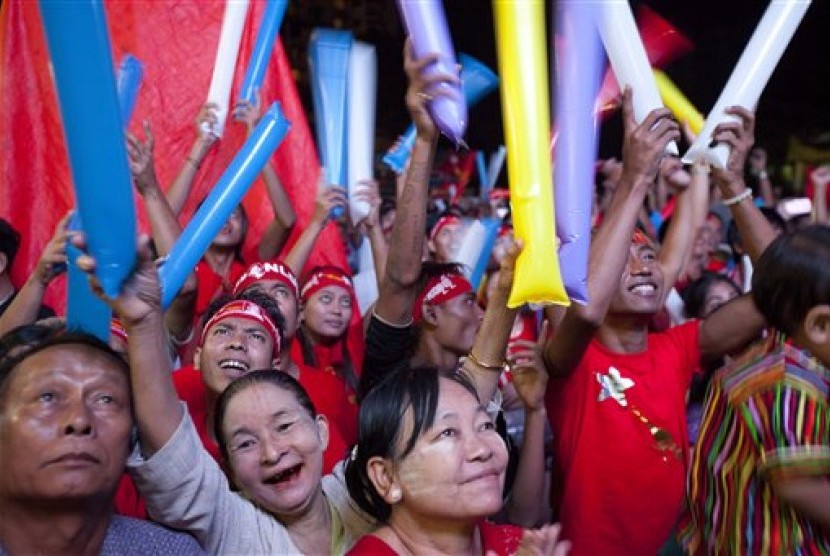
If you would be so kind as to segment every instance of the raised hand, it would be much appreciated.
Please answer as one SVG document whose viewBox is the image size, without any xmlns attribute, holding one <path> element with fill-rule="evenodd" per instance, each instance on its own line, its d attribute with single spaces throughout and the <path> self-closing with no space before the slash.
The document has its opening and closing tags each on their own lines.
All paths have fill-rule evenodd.
<svg viewBox="0 0 830 556">
<path fill-rule="evenodd" d="M 218 106 L 216 103 L 207 103 L 200 108 L 194 123 L 197 135 L 197 140 L 207 148 L 217 140 L 217 136 L 213 134 L 212 130 L 218 125 L 218 118 L 217 114 Z"/>
<path fill-rule="evenodd" d="M 415 59 L 410 39 L 406 40 L 404 51 L 404 69 L 407 75 L 409 83 L 405 98 L 405 102 L 416 128 L 418 137 L 428 141 L 437 140 L 439 132 L 427 109 L 428 103 L 438 96 L 449 96 L 456 94 L 448 87 L 436 87 L 438 83 L 446 82 L 455 84 L 460 82 L 459 76 L 443 73 L 439 73 L 429 76 L 424 75 L 425 69 L 438 61 L 440 55 L 436 53 L 429 54 L 419 59 Z"/>
<path fill-rule="evenodd" d="M 255 103 L 242 99 L 237 102 L 233 109 L 232 114 L 235 121 L 245 123 L 249 136 L 259 122 L 262 116 L 261 105 L 261 97 L 259 91 L 255 92 Z"/>
<path fill-rule="evenodd" d="M 514 386 L 518 395 L 526 409 L 532 411 L 543 407 L 548 380 L 548 374 L 542 356 L 548 329 L 548 321 L 544 322 L 537 341 L 525 340 L 517 340 L 510 345 L 507 355 L 507 362 L 510 367 Z"/>
<path fill-rule="evenodd" d="M 52 237 L 46 245 L 36 266 L 34 274 L 38 281 L 45 286 L 49 284 L 54 278 L 66 270 L 67 257 L 66 250 L 66 243 L 76 232 L 66 230 L 71 213 L 64 216 L 59 222 Z"/>
<path fill-rule="evenodd" d="M 334 184 L 328 185 L 324 185 L 325 175 L 325 171 L 322 169 L 320 180 L 318 184 L 318 193 L 315 202 L 315 206 L 311 220 L 317 222 L 325 222 L 328 218 L 333 208 L 338 206 L 346 208 L 347 202 L 346 192 L 344 188 Z"/>
<path fill-rule="evenodd" d="M 571 541 L 564 540 L 560 540 L 561 528 L 560 524 L 549 524 L 540 528 L 531 530 L 525 530 L 522 540 L 517 552 L 517 556 L 566 556 L 571 548 Z"/>
<path fill-rule="evenodd" d="M 623 179 L 628 179 L 632 183 L 637 183 L 642 180 L 649 184 L 654 182 L 662 159 L 665 155 L 666 146 L 671 142 L 680 139 L 680 126 L 673 118 L 671 111 L 665 108 L 656 109 L 650 112 L 640 125 L 635 122 L 632 100 L 632 91 L 629 86 L 625 88 L 622 107 L 624 127 L 623 154 Z"/>
<path fill-rule="evenodd" d="M 356 223 L 352 223 L 356 226 L 362 224 L 371 229 L 379 225 L 379 209 L 382 201 L 379 190 L 379 183 L 375 180 L 362 180 L 358 182 L 366 187 L 358 188 L 352 195 L 355 200 L 366 202 L 370 208 L 368 215 L 363 219 Z"/>
<path fill-rule="evenodd" d="M 731 195 L 730 184 L 743 184 L 745 164 L 749 153 L 754 143 L 754 136 L 755 118 L 752 112 L 740 106 L 726 108 L 725 113 L 736 117 L 737 121 L 724 122 L 718 125 L 713 132 L 713 140 L 718 143 L 725 143 L 730 147 L 729 156 L 724 169 L 712 168 L 712 176 L 719 187 L 728 191 L 727 195 Z"/>
<path fill-rule="evenodd" d="M 82 233 L 77 233 L 72 239 L 73 245 L 85 251 L 84 255 L 78 257 L 77 262 L 78 267 L 88 274 L 93 292 L 106 302 L 128 330 L 140 325 L 149 320 L 156 324 L 154 317 L 160 318 L 162 313 L 161 306 L 161 288 L 156 264 L 153 260 L 148 236 L 141 236 L 138 241 L 136 268 L 128 280 L 124 283 L 118 296 L 114 298 L 106 297 L 94 273 L 96 266 L 96 260 L 90 255 L 86 251 L 86 239 Z"/>
<path fill-rule="evenodd" d="M 146 119 L 143 123 L 143 127 L 145 139 L 142 143 L 133 133 L 127 133 L 127 148 L 129 164 L 134 183 L 139 193 L 143 195 L 149 188 L 157 185 L 157 180 L 154 165 L 154 138 L 149 123 Z"/>
</svg>

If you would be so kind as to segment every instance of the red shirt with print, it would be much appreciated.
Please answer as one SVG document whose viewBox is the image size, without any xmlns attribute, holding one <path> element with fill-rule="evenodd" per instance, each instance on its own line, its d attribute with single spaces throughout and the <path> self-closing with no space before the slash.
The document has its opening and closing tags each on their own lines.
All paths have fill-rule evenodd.
<svg viewBox="0 0 830 556">
<path fill-rule="evenodd" d="M 664 332 L 648 334 L 646 351 L 634 354 L 612 353 L 594 337 L 574 372 L 568 378 L 551 380 L 546 399 L 547 409 L 554 435 L 554 492 L 554 508 L 558 508 L 563 528 L 562 537 L 574 542 L 570 555 L 605 555 L 656 554 L 671 535 L 683 507 L 688 451 L 685 400 L 691 379 L 699 364 L 698 321 L 692 321 Z"/>
</svg>

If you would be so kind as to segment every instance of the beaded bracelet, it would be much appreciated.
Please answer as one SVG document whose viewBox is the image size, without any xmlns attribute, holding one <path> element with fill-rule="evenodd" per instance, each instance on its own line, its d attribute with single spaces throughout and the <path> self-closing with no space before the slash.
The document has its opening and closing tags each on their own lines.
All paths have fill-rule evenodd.
<svg viewBox="0 0 830 556">
<path fill-rule="evenodd" d="M 747 199 L 752 199 L 752 193 L 751 189 L 747 188 L 745 190 L 731 198 L 723 200 L 723 204 L 728 207 L 735 205 Z"/>
</svg>

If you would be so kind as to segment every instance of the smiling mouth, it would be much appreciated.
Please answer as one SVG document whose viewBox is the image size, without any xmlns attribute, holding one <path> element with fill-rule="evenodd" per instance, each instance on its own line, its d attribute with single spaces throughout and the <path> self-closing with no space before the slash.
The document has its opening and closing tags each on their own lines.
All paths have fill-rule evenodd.
<svg viewBox="0 0 830 556">
<path fill-rule="evenodd" d="M 249 365 L 243 361 L 232 359 L 227 359 L 219 362 L 219 367 L 224 371 L 230 371 L 231 373 L 239 375 L 247 373 L 249 369 Z"/>
<path fill-rule="evenodd" d="M 298 476 L 301 470 L 302 464 L 297 464 L 297 465 L 287 468 L 265 479 L 263 482 L 269 485 L 278 485 L 287 483 Z"/>
<path fill-rule="evenodd" d="M 650 283 L 644 283 L 635 285 L 629 288 L 629 291 L 637 295 L 646 297 L 656 295 L 657 289 L 656 284 Z"/>
<path fill-rule="evenodd" d="M 479 481 L 488 480 L 499 480 L 499 474 L 495 471 L 487 471 L 489 472 L 484 472 L 464 480 L 462 484 L 467 484 L 474 483 Z"/>
</svg>

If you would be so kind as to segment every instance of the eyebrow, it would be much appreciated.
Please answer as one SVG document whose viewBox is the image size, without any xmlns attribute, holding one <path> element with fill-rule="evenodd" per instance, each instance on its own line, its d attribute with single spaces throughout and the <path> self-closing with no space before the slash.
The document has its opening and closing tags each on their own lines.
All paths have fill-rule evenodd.
<svg viewBox="0 0 830 556">
<path fill-rule="evenodd" d="M 244 434 L 254 435 L 251 429 L 246 426 L 241 426 L 230 433 L 231 438 Z M 273 421 L 285 416 L 288 414 L 288 410 L 280 410 L 270 415 L 270 421 Z"/>
</svg>

